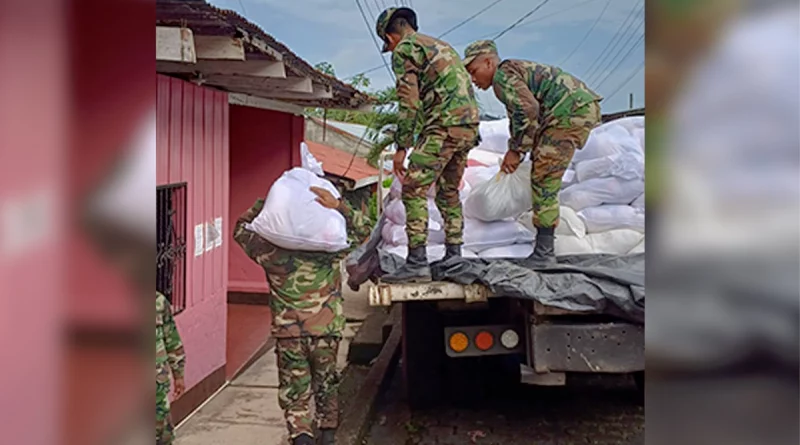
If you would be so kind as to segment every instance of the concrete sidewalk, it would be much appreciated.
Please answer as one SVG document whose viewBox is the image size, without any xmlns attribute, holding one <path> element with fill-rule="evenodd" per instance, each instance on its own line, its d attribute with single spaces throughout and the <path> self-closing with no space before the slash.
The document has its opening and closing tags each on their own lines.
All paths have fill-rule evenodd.
<svg viewBox="0 0 800 445">
<path fill-rule="evenodd" d="M 177 429 L 175 444 L 180 445 L 284 445 L 289 443 L 286 426 L 282 411 L 278 404 L 278 378 L 275 353 L 272 349 L 259 359 Z M 357 332 L 360 322 L 348 324 L 339 352 L 338 363 L 340 370 L 345 368 L 349 342 Z"/>
</svg>

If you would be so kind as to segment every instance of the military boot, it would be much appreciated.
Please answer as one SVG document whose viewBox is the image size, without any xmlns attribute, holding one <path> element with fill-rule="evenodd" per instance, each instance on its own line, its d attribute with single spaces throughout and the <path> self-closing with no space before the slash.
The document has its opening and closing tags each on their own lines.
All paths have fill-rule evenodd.
<svg viewBox="0 0 800 445">
<path fill-rule="evenodd" d="M 445 261 L 453 259 L 460 259 L 462 255 L 462 250 L 461 245 L 446 244 L 446 248 L 445 255 L 444 259 Z"/>
<path fill-rule="evenodd" d="M 526 259 L 526 265 L 533 267 L 544 267 L 556 264 L 554 248 L 554 228 L 537 228 L 535 244 L 533 253 Z"/>
<path fill-rule="evenodd" d="M 405 264 L 393 273 L 382 277 L 382 280 L 388 283 L 417 282 L 427 282 L 431 281 L 431 273 L 427 258 L 426 246 L 419 246 L 421 247 L 410 248 L 408 254 Z"/>
<path fill-rule="evenodd" d="M 314 440 L 313 437 L 307 434 L 301 434 L 293 439 L 292 441 L 292 445 L 316 445 Z"/>
<path fill-rule="evenodd" d="M 335 435 L 336 429 L 321 429 L 320 445 L 335 445 Z"/>
</svg>

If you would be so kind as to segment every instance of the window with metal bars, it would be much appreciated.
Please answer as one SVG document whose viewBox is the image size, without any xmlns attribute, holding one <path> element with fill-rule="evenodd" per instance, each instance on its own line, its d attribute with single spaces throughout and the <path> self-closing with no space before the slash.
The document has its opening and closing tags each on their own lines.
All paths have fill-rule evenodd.
<svg viewBox="0 0 800 445">
<path fill-rule="evenodd" d="M 187 224 L 186 215 L 187 183 L 177 183 L 157 187 L 157 270 L 156 289 L 164 295 L 172 305 L 173 313 L 178 313 L 186 308 L 186 228 Z"/>
</svg>

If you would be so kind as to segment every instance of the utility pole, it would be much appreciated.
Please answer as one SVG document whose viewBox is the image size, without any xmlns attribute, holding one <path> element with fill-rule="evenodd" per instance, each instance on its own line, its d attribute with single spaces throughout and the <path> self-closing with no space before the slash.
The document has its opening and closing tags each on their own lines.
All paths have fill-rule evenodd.
<svg viewBox="0 0 800 445">
<path fill-rule="evenodd" d="M 631 111 L 634 107 L 634 97 L 633 93 L 630 93 L 629 98 L 629 109 L 631 109 Z"/>
</svg>

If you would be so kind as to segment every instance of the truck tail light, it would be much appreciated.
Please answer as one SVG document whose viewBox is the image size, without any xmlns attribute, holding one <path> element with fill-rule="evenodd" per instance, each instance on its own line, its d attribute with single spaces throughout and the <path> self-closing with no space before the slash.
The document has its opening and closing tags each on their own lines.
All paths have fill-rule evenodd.
<svg viewBox="0 0 800 445">
<path fill-rule="evenodd" d="M 460 332 L 454 332 L 450 337 L 448 342 L 451 349 L 455 352 L 460 353 L 466 350 L 469 344 L 469 339 L 464 333 Z"/>
<path fill-rule="evenodd" d="M 487 351 L 494 346 L 494 337 L 492 333 L 487 331 L 479 331 L 475 338 L 475 345 L 479 350 L 483 351 Z"/>
<path fill-rule="evenodd" d="M 519 336 L 513 329 L 508 329 L 502 333 L 500 340 L 501 345 L 507 349 L 512 349 L 516 348 L 519 344 Z"/>
</svg>

